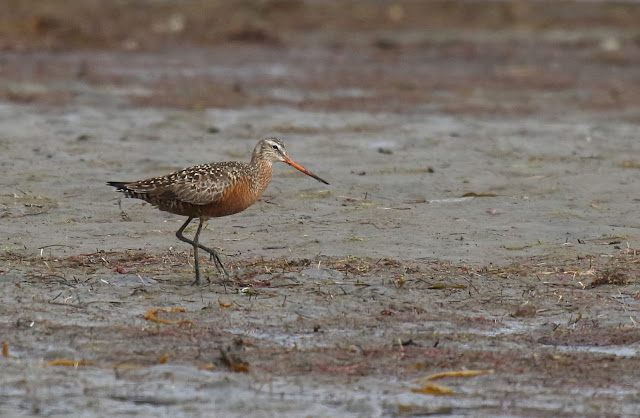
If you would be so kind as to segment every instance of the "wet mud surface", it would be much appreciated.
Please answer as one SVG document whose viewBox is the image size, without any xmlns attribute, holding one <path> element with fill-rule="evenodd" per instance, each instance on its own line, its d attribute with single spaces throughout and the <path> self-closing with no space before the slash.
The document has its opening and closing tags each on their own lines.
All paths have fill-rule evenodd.
<svg viewBox="0 0 640 418">
<path fill-rule="evenodd" d="M 0 30 L 4 34 L 0 67 L 0 165 L 3 175 L 0 184 L 0 341 L 3 345 L 0 409 L 2 415 L 169 416 L 418 416 L 433 414 L 488 416 L 634 415 L 639 402 L 640 298 L 639 266 L 640 84 L 640 32 L 627 22 L 639 13 L 636 5 L 589 2 L 578 10 L 565 3 L 553 13 L 525 2 L 485 2 L 481 12 L 434 2 L 430 15 L 418 2 L 349 2 L 339 10 L 327 2 L 260 2 L 260 7 L 211 2 L 210 16 L 227 16 L 206 37 L 198 2 L 169 2 L 140 14 L 135 1 L 129 13 L 110 12 L 112 26 L 100 31 L 88 24 L 98 5 L 88 0 L 64 19 L 53 1 L 46 8 L 22 9 L 19 2 L 6 3 Z M 118 194 L 104 182 L 142 179 L 204 162 L 248 159 L 258 138 L 271 135 L 282 137 L 292 158 L 331 183 L 327 187 L 283 164 L 274 166 L 274 179 L 261 200 L 241 214 L 209 221 L 200 239 L 219 250 L 232 277 L 225 283 L 207 258 L 200 257 L 206 285 L 193 287 L 192 253 L 173 235 L 185 220 Z M 153 29 L 124 31 L 133 24 Z"/>
</svg>

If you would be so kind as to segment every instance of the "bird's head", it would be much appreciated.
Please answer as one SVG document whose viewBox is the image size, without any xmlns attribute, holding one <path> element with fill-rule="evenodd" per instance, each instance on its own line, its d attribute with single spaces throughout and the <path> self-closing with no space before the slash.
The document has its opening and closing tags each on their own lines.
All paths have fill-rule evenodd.
<svg viewBox="0 0 640 418">
<path fill-rule="evenodd" d="M 286 154 L 286 150 L 285 145 L 281 139 L 273 137 L 269 137 L 263 139 L 259 141 L 253 153 L 255 157 L 271 162 L 271 163 L 280 161 L 285 162 L 288 158 Z"/>
<path fill-rule="evenodd" d="M 261 139 L 254 150 L 252 160 L 261 160 L 270 164 L 280 161 L 286 163 L 321 182 L 326 184 L 330 184 L 309 171 L 300 165 L 296 163 L 290 158 L 287 155 L 285 145 L 281 139 L 273 137 Z"/>
</svg>

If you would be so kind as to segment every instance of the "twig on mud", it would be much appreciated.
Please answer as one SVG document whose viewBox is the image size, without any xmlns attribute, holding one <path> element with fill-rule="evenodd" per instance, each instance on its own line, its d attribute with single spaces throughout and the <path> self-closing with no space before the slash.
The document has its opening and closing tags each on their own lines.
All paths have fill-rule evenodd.
<svg viewBox="0 0 640 418">
<path fill-rule="evenodd" d="M 47 303 L 54 305 L 56 305 L 68 307 L 73 307 L 77 309 L 82 309 L 86 308 L 86 304 L 82 305 L 73 304 L 62 302 L 58 302 L 50 301 Z"/>
<path fill-rule="evenodd" d="M 39 247 L 37 247 L 41 252 L 40 256 L 42 257 L 42 250 L 47 248 L 56 247 L 79 248 L 77 247 L 79 246 L 60 244 L 49 244 L 51 245 L 46 245 Z"/>
<path fill-rule="evenodd" d="M 371 225 L 375 227 L 375 228 L 380 230 L 381 228 L 373 222 L 371 221 L 361 221 L 363 222 L 358 222 L 362 225 Z"/>
<path fill-rule="evenodd" d="M 478 289 L 475 286 L 470 280 L 463 276 L 463 279 L 468 282 L 471 287 L 479 294 L 480 293 Z M 482 277 L 477 273 L 473 273 L 476 275 Z"/>
<path fill-rule="evenodd" d="M 65 285 L 72 288 L 76 287 L 72 284 L 70 284 L 65 276 L 56 274 L 48 274 L 44 275 L 44 274 L 39 275 L 39 276 L 34 273 L 28 273 L 24 276 L 32 280 L 37 279 L 43 280 L 46 279 L 58 279 L 57 283 L 60 284 Z"/>
<path fill-rule="evenodd" d="M 118 207 L 119 205 L 121 219 L 126 222 L 130 222 L 131 220 L 130 216 L 123 210 L 121 202 L 121 200 L 119 197 L 118 202 Z"/>
</svg>

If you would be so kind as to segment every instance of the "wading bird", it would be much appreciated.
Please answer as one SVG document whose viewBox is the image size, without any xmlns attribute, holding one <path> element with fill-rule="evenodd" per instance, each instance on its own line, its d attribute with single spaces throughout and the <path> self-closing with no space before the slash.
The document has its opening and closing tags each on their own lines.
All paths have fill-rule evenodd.
<svg viewBox="0 0 640 418">
<path fill-rule="evenodd" d="M 195 285 L 200 284 L 200 275 L 198 257 L 198 248 L 210 254 L 219 272 L 228 275 L 217 252 L 199 243 L 199 236 L 204 222 L 209 218 L 227 216 L 243 211 L 257 201 L 261 196 L 271 180 L 273 162 L 284 162 L 325 184 L 330 184 L 287 157 L 284 143 L 278 138 L 269 137 L 259 141 L 253 152 L 251 162 L 220 162 L 194 166 L 163 176 L 132 182 L 107 182 L 128 197 L 141 199 L 167 212 L 189 217 L 176 233 L 177 239 L 192 245 L 194 253 Z M 182 233 L 194 218 L 199 218 L 199 224 L 193 240 L 186 238 Z"/>
</svg>

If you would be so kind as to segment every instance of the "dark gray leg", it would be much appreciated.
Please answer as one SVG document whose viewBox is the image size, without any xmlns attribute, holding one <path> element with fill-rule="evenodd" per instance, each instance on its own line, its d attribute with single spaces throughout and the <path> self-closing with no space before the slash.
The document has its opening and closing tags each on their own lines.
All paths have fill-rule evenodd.
<svg viewBox="0 0 640 418">
<path fill-rule="evenodd" d="M 194 252 L 195 281 L 194 284 L 199 285 L 200 283 L 200 277 L 198 257 L 198 247 L 197 243 L 198 235 L 202 225 L 202 221 L 200 224 L 194 240 L 190 240 L 183 235 L 184 230 L 190 223 L 194 219 L 193 217 L 189 217 L 176 233 L 176 237 L 180 240 L 189 244 L 193 246 Z"/>
<path fill-rule="evenodd" d="M 229 277 L 229 276 L 224 266 L 221 261 L 217 251 L 208 248 L 202 245 L 198 242 L 199 236 L 204 222 L 204 218 L 200 218 L 200 222 L 196 233 L 193 240 L 190 240 L 183 235 L 184 230 L 194 218 L 190 216 L 187 220 L 177 232 L 176 237 L 180 240 L 193 246 L 194 250 L 196 279 L 194 283 L 196 285 L 200 284 L 199 264 L 197 256 L 199 248 L 209 253 L 219 273 Z"/>
<path fill-rule="evenodd" d="M 201 231 L 203 224 L 203 219 L 201 218 L 193 241 L 194 257 L 194 265 L 196 274 L 196 278 L 194 283 L 192 284 L 197 285 L 201 284 L 200 283 L 199 265 L 198 254 L 198 245 L 199 235 Z"/>
</svg>

